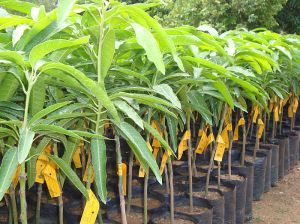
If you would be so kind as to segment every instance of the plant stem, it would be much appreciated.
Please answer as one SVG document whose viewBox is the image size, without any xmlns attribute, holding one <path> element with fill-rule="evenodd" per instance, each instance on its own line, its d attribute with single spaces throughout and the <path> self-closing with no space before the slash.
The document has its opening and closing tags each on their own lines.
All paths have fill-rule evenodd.
<svg viewBox="0 0 300 224">
<path fill-rule="evenodd" d="M 259 129 L 259 125 L 257 122 L 256 129 L 256 140 L 254 150 L 253 159 L 255 162 L 256 158 L 257 151 L 259 148 L 259 134 L 258 136 Z M 259 113 L 259 119 L 261 119 L 261 113 Z"/>
<path fill-rule="evenodd" d="M 221 164 L 218 160 L 217 165 L 218 163 L 218 179 L 217 177 L 218 181 L 218 187 L 217 185 L 219 191 L 221 187 Z"/>
<path fill-rule="evenodd" d="M 146 172 L 145 170 L 144 185 L 144 199 L 143 203 L 144 207 L 144 213 L 143 217 L 144 221 L 144 224 L 147 224 L 148 222 L 148 208 L 147 204 L 148 200 L 147 202 L 148 196 L 148 182 L 149 174 L 149 170 L 148 167 Z"/>
<path fill-rule="evenodd" d="M 208 189 L 210 177 L 211 170 L 213 166 L 214 162 L 214 157 L 217 147 L 217 142 L 215 142 L 214 148 L 211 155 L 210 160 L 208 171 L 206 179 L 205 194 L 206 196 L 208 193 Z M 221 134 L 224 122 L 227 109 L 227 104 L 225 104 L 225 105 L 222 112 L 218 134 L 219 135 Z"/>
<path fill-rule="evenodd" d="M 41 206 L 42 190 L 42 184 L 38 184 L 37 194 L 37 198 L 36 213 L 36 224 L 39 224 L 40 222 L 40 216 Z"/>
<path fill-rule="evenodd" d="M 128 178 L 128 190 L 127 207 L 127 214 L 131 213 L 130 212 L 131 207 L 132 193 L 132 176 L 133 160 L 133 153 L 134 152 L 130 151 L 129 164 L 129 169 L 128 173 L 129 171 Z"/>
<path fill-rule="evenodd" d="M 9 215 L 8 220 L 8 224 L 12 224 L 13 222 L 13 215 L 11 203 L 7 195 L 4 195 L 5 202 L 8 209 L 8 213 Z M 15 223 L 18 224 L 18 222 Z"/>
<path fill-rule="evenodd" d="M 174 189 L 173 176 L 173 172 L 172 161 L 170 157 L 168 160 L 169 173 L 170 177 L 170 212 L 171 224 L 174 224 L 175 223 L 174 218 Z"/>
<path fill-rule="evenodd" d="M 58 198 L 59 214 L 59 224 L 63 224 L 63 205 L 62 192 L 62 188 L 59 181 L 59 176 L 58 174 L 57 181 L 58 181 L 61 192 L 60 196 Z M 58 156 L 57 145 L 57 144 L 55 141 L 53 149 L 54 155 Z"/>
<path fill-rule="evenodd" d="M 193 190 L 192 173 L 193 175 L 192 170 L 192 151 L 191 138 L 189 138 L 188 143 L 188 163 L 189 181 L 189 211 L 192 212 L 193 210 Z M 187 116 L 186 114 L 187 120 L 187 131 L 191 132 L 190 125 L 190 112 L 187 112 Z"/>
<path fill-rule="evenodd" d="M 12 212 L 13 222 L 16 224 L 18 223 L 18 214 L 15 195 L 15 190 L 13 185 L 11 184 L 9 189 L 9 193 L 11 204 Z"/>
<path fill-rule="evenodd" d="M 247 124 L 243 125 L 243 133 L 242 148 L 241 161 L 240 165 L 241 163 L 241 166 L 244 166 L 245 160 L 246 144 L 246 140 L 247 136 L 245 135 L 247 135 L 246 130 L 246 125 Z M 241 109 L 241 117 L 243 117 L 243 113 Z"/>
<path fill-rule="evenodd" d="M 25 167 L 25 163 L 22 163 L 21 166 L 20 183 L 20 192 L 21 210 L 21 216 L 20 214 L 21 222 L 23 224 L 27 224 L 27 209 L 26 194 L 25 189 L 26 191 L 26 176 Z"/>
<path fill-rule="evenodd" d="M 121 216 L 122 224 L 127 224 L 126 212 L 125 207 L 125 203 L 123 187 L 123 176 L 119 176 L 118 179 L 118 187 L 119 191 L 120 203 Z M 116 153 L 117 167 L 119 167 L 121 165 L 122 161 L 122 154 L 121 156 L 120 142 L 119 137 L 116 133 L 115 137 L 116 145 Z"/>
<path fill-rule="evenodd" d="M 166 189 L 168 195 L 170 192 L 170 186 L 168 172 L 167 166 L 165 166 L 164 171 L 165 177 Z"/>
<path fill-rule="evenodd" d="M 229 142 L 228 157 L 228 169 L 229 179 L 231 179 L 232 169 L 232 153 L 233 137 L 233 132 L 231 129 L 229 132 Z M 232 123 L 232 118 L 233 117 L 229 116 L 229 123 L 233 124 Z"/>
</svg>

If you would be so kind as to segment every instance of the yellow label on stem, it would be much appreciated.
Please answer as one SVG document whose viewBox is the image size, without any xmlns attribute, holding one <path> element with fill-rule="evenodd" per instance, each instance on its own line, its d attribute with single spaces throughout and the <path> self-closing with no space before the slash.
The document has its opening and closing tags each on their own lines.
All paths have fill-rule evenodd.
<svg viewBox="0 0 300 224">
<path fill-rule="evenodd" d="M 161 144 L 155 137 L 152 142 L 152 146 L 155 147 L 161 147 Z"/>
<path fill-rule="evenodd" d="M 160 169 L 160 172 L 161 176 L 164 171 L 168 157 L 169 157 L 169 153 L 166 151 L 165 151 L 162 158 Z"/>
<path fill-rule="evenodd" d="M 45 179 L 49 193 L 52 198 L 54 197 L 58 197 L 61 195 L 61 191 L 59 183 L 57 179 L 57 176 L 56 171 L 51 165 L 47 164 L 45 168 L 42 172 L 43 175 Z"/>
<path fill-rule="evenodd" d="M 222 130 L 221 136 L 224 142 L 225 146 L 225 148 L 228 148 L 229 147 L 229 143 L 228 130 L 228 126 L 226 126 L 223 131 Z"/>
<path fill-rule="evenodd" d="M 244 118 L 240 118 L 234 130 L 234 134 L 233 139 L 235 141 L 237 141 L 239 137 L 239 127 L 243 125 L 245 125 L 245 119 Z"/>
<path fill-rule="evenodd" d="M 294 113 L 296 113 L 298 108 L 299 102 L 298 104 L 298 99 L 296 96 L 294 99 L 293 112 Z"/>
<path fill-rule="evenodd" d="M 122 169 L 123 186 L 124 197 L 125 195 L 126 197 L 127 191 L 127 165 L 125 163 L 121 163 Z"/>
<path fill-rule="evenodd" d="M 207 141 L 206 149 L 208 146 L 208 145 L 212 143 L 215 139 L 213 133 L 212 133 L 208 136 Z"/>
<path fill-rule="evenodd" d="M 265 126 L 261 118 L 260 120 L 259 118 L 258 123 L 259 127 L 258 130 L 258 138 L 260 139 L 261 138 L 264 131 L 264 128 Z"/>
<path fill-rule="evenodd" d="M 182 157 L 183 153 L 184 150 L 185 152 L 188 148 L 188 146 L 187 142 L 190 138 L 191 136 L 190 131 L 186 131 L 183 136 L 178 146 L 178 159 L 179 161 Z"/>
<path fill-rule="evenodd" d="M 207 145 L 208 138 L 205 132 L 202 134 L 202 136 L 195 151 L 197 154 L 202 154 L 204 151 Z"/>
<path fill-rule="evenodd" d="M 35 182 L 42 184 L 43 184 L 45 180 L 42 171 L 43 173 L 43 171 L 47 165 L 49 161 L 48 157 L 47 157 L 43 154 L 39 156 L 36 163 L 36 171 Z"/>
<path fill-rule="evenodd" d="M 51 153 L 53 149 L 53 147 L 51 143 L 47 144 L 48 145 L 44 148 L 44 152 L 49 153 Z"/>
<path fill-rule="evenodd" d="M 90 183 L 93 183 L 94 181 L 94 172 L 93 168 L 91 164 L 91 154 L 89 150 L 88 155 L 88 160 L 86 166 L 85 173 L 84 171 L 83 181 L 88 182 L 88 178 L 89 166 L 91 166 L 90 171 Z"/>
<path fill-rule="evenodd" d="M 88 190 L 89 199 L 87 201 L 84 209 L 83 214 L 81 218 L 80 224 L 94 224 L 96 220 L 99 210 L 100 206 L 99 202 L 96 197 L 92 191 L 93 190 Z"/>
<path fill-rule="evenodd" d="M 81 147 L 79 146 L 77 146 L 76 150 L 73 155 L 72 159 L 74 163 L 76 169 L 77 168 L 81 168 L 82 166 L 81 159 L 80 154 L 81 156 Z"/>
<path fill-rule="evenodd" d="M 199 129 L 198 133 L 198 137 L 201 137 L 204 132 L 204 130 L 203 129 Z"/>
<path fill-rule="evenodd" d="M 157 157 L 157 153 L 158 155 L 159 148 L 155 147 L 154 146 L 153 153 L 154 154 L 152 154 L 155 160 Z"/>
<path fill-rule="evenodd" d="M 290 104 L 288 108 L 288 116 L 289 118 L 293 118 L 293 104 Z"/>
<path fill-rule="evenodd" d="M 19 177 L 21 172 L 21 165 L 18 165 L 17 169 L 14 175 L 12 183 L 14 187 L 15 189 L 19 181 Z"/>
<path fill-rule="evenodd" d="M 256 105 L 253 110 L 254 110 L 252 120 L 253 123 L 256 123 L 258 115 L 259 115 L 259 107 Z"/>
<path fill-rule="evenodd" d="M 279 110 L 278 112 L 279 108 L 278 110 L 278 105 L 275 105 L 274 110 L 273 114 L 274 112 L 274 121 L 277 122 L 279 121 Z"/>
<path fill-rule="evenodd" d="M 225 148 L 225 143 L 223 139 L 220 135 L 218 135 L 217 140 L 217 148 L 216 152 L 214 156 L 214 160 L 217 161 L 221 162 L 224 154 Z"/>
<path fill-rule="evenodd" d="M 140 166 L 139 171 L 139 177 L 144 177 L 145 176 L 145 172 L 142 166 Z"/>
<path fill-rule="evenodd" d="M 281 114 L 283 109 L 283 101 L 284 100 L 280 99 L 279 106 L 279 114 Z"/>
</svg>

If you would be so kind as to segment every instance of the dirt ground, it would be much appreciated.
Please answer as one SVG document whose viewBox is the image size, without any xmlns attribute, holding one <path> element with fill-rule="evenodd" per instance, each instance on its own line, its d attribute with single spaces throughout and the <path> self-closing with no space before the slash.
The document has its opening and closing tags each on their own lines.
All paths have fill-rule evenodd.
<svg viewBox="0 0 300 224">
<path fill-rule="evenodd" d="M 286 176 L 279 183 L 277 187 L 273 187 L 270 191 L 264 194 L 262 200 L 257 202 L 254 202 L 253 207 L 253 219 L 251 223 L 256 224 L 300 224 L 300 161 L 296 167 Z"/>
</svg>

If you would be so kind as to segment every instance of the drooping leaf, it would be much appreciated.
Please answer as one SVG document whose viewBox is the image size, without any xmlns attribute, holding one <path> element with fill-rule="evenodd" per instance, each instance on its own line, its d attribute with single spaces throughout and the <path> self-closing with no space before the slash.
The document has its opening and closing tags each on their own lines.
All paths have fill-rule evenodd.
<svg viewBox="0 0 300 224">
<path fill-rule="evenodd" d="M 106 154 L 106 147 L 105 143 L 103 139 L 92 139 L 91 142 L 91 147 L 92 163 L 95 175 L 95 181 L 97 188 L 97 192 L 101 200 L 104 204 L 106 204 L 107 198 L 107 192 L 106 181 L 107 177 L 106 170 L 106 163 L 107 159 Z"/>
<path fill-rule="evenodd" d="M 133 108 L 128 105 L 125 101 L 117 100 L 118 101 L 114 101 L 114 103 L 117 107 L 118 108 L 124 113 L 131 119 L 142 129 L 144 129 L 143 124 L 143 120 L 141 118 Z"/>
<path fill-rule="evenodd" d="M 84 37 L 77 39 L 73 40 L 69 40 L 59 39 L 49 40 L 39 44 L 32 48 L 29 54 L 29 61 L 32 67 L 35 67 L 36 63 L 41 59 L 48 54 L 58 50 L 64 49 L 65 48 L 69 48 L 81 45 L 88 43 L 89 39 L 89 37 Z"/>
<path fill-rule="evenodd" d="M 19 164 L 23 163 L 26 159 L 28 155 L 32 145 L 35 133 L 34 131 L 29 129 L 28 127 L 25 127 L 20 129 L 20 137 L 18 147 L 18 160 Z"/>
<path fill-rule="evenodd" d="M 29 126 L 33 124 L 35 122 L 53 112 L 71 103 L 70 101 L 66 101 L 68 102 L 63 102 L 54 104 L 42 110 L 37 113 L 31 118 L 29 122 Z"/>
<path fill-rule="evenodd" d="M 144 169 L 145 170 L 147 170 L 148 165 L 149 166 L 153 172 L 157 179 L 160 184 L 162 182 L 162 178 L 160 174 L 158 166 L 151 153 L 147 146 L 145 141 L 137 130 L 129 124 L 125 122 L 122 122 L 116 125 L 121 130 L 121 135 L 126 139 L 134 153 L 139 160 L 140 163 Z"/>
<path fill-rule="evenodd" d="M 102 46 L 101 57 L 101 80 L 105 81 L 104 80 L 111 65 L 113 58 L 115 50 L 115 33 L 113 29 L 110 29 L 106 34 L 103 40 Z"/>
<path fill-rule="evenodd" d="M 60 158 L 55 155 L 48 155 L 48 156 L 60 169 L 66 176 L 77 189 L 87 198 L 88 198 L 88 194 L 87 190 L 79 178 L 69 165 L 64 160 Z"/>
<path fill-rule="evenodd" d="M 9 187 L 12 181 L 14 175 L 16 171 L 18 164 L 18 153 L 16 147 L 9 149 L 5 154 L 2 160 L 1 166 L 0 169 L 0 180 L 1 178 L 0 185 L 0 200 L 2 200 L 4 195 Z"/>
<path fill-rule="evenodd" d="M 58 4 L 57 13 L 57 21 L 60 26 L 64 21 L 65 21 L 72 9 L 74 4 L 76 3 L 76 0 L 59 0 Z"/>
<path fill-rule="evenodd" d="M 175 106 L 180 109 L 181 109 L 181 104 L 176 95 L 173 91 L 171 87 L 167 84 L 162 84 L 153 86 L 154 91 L 157 93 L 164 96 L 167 99 Z"/>
<path fill-rule="evenodd" d="M 163 74 L 165 74 L 165 67 L 162 54 L 156 41 L 152 34 L 146 29 L 142 26 L 136 23 L 131 23 L 132 27 L 134 28 L 137 39 L 138 44 L 142 46 L 145 49 L 148 59 L 153 62 L 159 71 Z"/>
</svg>

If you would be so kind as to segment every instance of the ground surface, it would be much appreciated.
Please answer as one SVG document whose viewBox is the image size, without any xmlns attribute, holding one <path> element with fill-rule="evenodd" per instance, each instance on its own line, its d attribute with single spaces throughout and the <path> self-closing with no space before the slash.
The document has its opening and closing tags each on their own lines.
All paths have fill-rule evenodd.
<svg viewBox="0 0 300 224">
<path fill-rule="evenodd" d="M 279 183 L 277 187 L 273 187 L 270 191 L 264 194 L 262 200 L 257 202 L 254 202 L 253 207 L 253 221 L 250 223 L 257 224 L 300 224 L 300 161 L 296 167 L 286 176 Z"/>
</svg>

